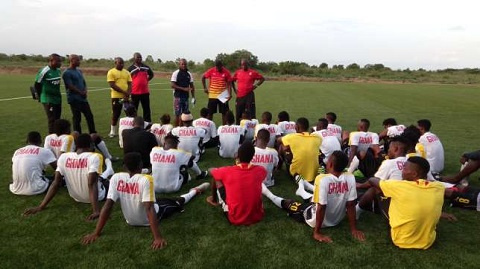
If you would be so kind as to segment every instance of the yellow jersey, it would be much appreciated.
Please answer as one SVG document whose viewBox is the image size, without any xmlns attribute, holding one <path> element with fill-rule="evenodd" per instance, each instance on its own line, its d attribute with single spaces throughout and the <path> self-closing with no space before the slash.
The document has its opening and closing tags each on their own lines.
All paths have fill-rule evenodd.
<svg viewBox="0 0 480 269">
<path fill-rule="evenodd" d="M 319 148 L 321 144 L 321 138 L 316 135 L 312 135 L 307 132 L 302 133 L 297 133 L 289 134 L 283 137 L 282 140 L 283 145 L 289 146 L 293 156 L 292 162 L 290 166 L 290 172 L 293 176 L 296 172 L 297 173 L 304 177 L 308 181 L 312 182 L 315 178 L 319 167 L 318 155 L 319 157 Z"/>
<path fill-rule="evenodd" d="M 126 91 L 128 88 L 128 82 L 132 82 L 132 79 L 130 73 L 125 69 L 119 70 L 115 68 L 113 68 L 108 71 L 107 76 L 107 82 L 115 82 L 116 85 L 121 88 L 121 89 Z M 116 91 L 111 88 L 111 98 L 123 98 L 124 94 L 121 93 Z"/>
</svg>

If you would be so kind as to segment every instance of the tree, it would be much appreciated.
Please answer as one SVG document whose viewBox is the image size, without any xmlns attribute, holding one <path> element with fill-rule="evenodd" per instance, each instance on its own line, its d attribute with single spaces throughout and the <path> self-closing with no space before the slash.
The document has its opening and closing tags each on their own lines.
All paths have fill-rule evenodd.
<svg viewBox="0 0 480 269">
<path fill-rule="evenodd" d="M 215 64 L 213 60 L 208 58 L 204 60 L 203 63 L 205 69 L 207 69 L 213 67 Z"/>
<path fill-rule="evenodd" d="M 145 61 L 149 63 L 153 63 L 154 61 L 153 57 L 151 56 L 153 55 L 148 55 L 145 60 Z"/>
<path fill-rule="evenodd" d="M 321 63 L 319 66 L 320 69 L 328 69 L 328 64 L 326 63 Z"/>
<path fill-rule="evenodd" d="M 258 62 L 258 57 L 254 55 L 250 52 L 246 50 L 242 49 L 243 50 L 237 50 L 231 54 L 221 53 L 217 55 L 216 60 L 221 60 L 224 66 L 231 71 L 233 71 L 239 68 L 240 62 L 241 59 L 245 59 L 248 60 L 251 67 L 256 67 Z"/>
<path fill-rule="evenodd" d="M 356 70 L 360 69 L 360 66 L 358 64 L 354 63 L 351 64 L 346 67 L 346 69 L 351 70 Z"/>
</svg>

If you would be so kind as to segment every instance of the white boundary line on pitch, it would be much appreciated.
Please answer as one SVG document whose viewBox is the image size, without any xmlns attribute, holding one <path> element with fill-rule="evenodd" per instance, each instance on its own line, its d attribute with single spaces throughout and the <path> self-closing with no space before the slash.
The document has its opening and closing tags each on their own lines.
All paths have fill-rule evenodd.
<svg viewBox="0 0 480 269">
<path fill-rule="evenodd" d="M 10 101 L 24 99 L 28 99 L 33 97 L 31 96 L 24 96 L 20 97 L 8 98 L 0 99 L 0 102 L 6 101 Z M 90 87 L 89 88 L 88 92 L 93 92 L 107 90 L 111 89 L 109 88 L 91 87 Z M 152 83 L 148 85 L 155 85 L 166 84 L 170 84 L 168 83 Z M 170 89 L 150 89 L 153 90 L 172 90 Z M 62 92 L 61 94 L 63 95 L 67 94 Z M 94 90 L 89 90 L 92 89 Z"/>
</svg>

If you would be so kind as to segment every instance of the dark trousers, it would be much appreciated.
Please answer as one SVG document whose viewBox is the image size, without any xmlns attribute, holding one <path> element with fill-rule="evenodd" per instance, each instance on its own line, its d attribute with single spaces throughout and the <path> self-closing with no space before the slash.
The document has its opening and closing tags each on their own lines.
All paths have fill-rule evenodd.
<svg viewBox="0 0 480 269">
<path fill-rule="evenodd" d="M 94 120 L 92 112 L 88 102 L 73 102 L 75 103 L 70 103 L 70 107 L 72 112 L 73 130 L 76 131 L 81 134 L 82 133 L 81 126 L 81 114 L 83 113 L 87 122 L 88 127 L 89 131 L 90 134 L 95 133 L 96 133 Z"/>
<path fill-rule="evenodd" d="M 236 99 L 236 124 L 239 125 L 242 117 L 242 113 L 246 111 L 247 115 L 252 119 L 256 117 L 255 96 L 253 91 L 252 91 L 245 96 L 237 98 Z"/>
<path fill-rule="evenodd" d="M 117 126 L 118 121 L 122 111 L 123 105 L 123 103 L 119 101 L 123 99 L 121 98 L 111 98 L 112 115 L 111 124 L 113 126 Z"/>
<path fill-rule="evenodd" d="M 54 132 L 54 124 L 55 120 L 60 119 L 61 115 L 61 112 L 62 108 L 61 104 L 50 104 L 46 103 L 48 104 L 43 104 L 45 112 L 46 112 L 48 124 L 48 130 L 49 134 L 55 133 Z"/>
<path fill-rule="evenodd" d="M 143 116 L 144 120 L 148 122 L 152 122 L 151 119 L 151 113 L 150 106 L 149 93 L 145 93 L 147 94 L 132 94 L 131 97 L 134 105 L 137 111 L 138 111 L 139 103 L 141 103 L 143 111 Z"/>
</svg>

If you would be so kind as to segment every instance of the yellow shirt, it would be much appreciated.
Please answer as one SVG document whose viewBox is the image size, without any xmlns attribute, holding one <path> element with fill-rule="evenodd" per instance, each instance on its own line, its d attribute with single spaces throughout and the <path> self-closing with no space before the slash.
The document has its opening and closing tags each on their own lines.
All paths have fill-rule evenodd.
<svg viewBox="0 0 480 269">
<path fill-rule="evenodd" d="M 113 68 L 108 71 L 107 76 L 107 82 L 115 82 L 116 85 L 121 88 L 121 89 L 126 91 L 128 88 L 128 82 L 131 82 L 132 80 L 130 73 L 125 69 L 119 70 L 115 68 Z M 111 88 L 111 98 L 123 98 L 124 96 L 123 94 L 116 91 Z"/>
<path fill-rule="evenodd" d="M 319 167 L 318 157 L 319 153 L 319 148 L 321 144 L 321 139 L 316 135 L 312 135 L 307 132 L 303 133 L 297 133 L 289 134 L 283 137 L 282 140 L 283 145 L 289 146 L 292 153 L 293 157 L 292 163 L 290 167 L 290 172 L 293 176 L 296 172 L 297 173 L 304 177 L 308 181 L 312 182 L 315 178 Z"/>
<path fill-rule="evenodd" d="M 435 229 L 440 217 L 444 200 L 444 195 L 445 187 L 439 183 L 420 179 L 415 181 L 381 180 L 380 187 L 385 197 L 391 197 L 389 212 L 389 221 L 391 228 L 391 237 L 394 244 L 401 248 L 406 248 L 427 249 L 432 245 L 436 237 L 436 233 Z"/>
</svg>

